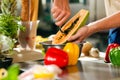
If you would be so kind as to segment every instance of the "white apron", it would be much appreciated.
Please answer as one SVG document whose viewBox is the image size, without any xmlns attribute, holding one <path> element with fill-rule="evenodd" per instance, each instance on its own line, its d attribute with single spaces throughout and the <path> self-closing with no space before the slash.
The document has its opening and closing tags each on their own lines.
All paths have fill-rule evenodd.
<svg viewBox="0 0 120 80">
<path fill-rule="evenodd" d="M 106 15 L 108 16 L 113 14 L 119 11 L 120 11 L 120 0 L 103 0 L 105 1 Z M 120 45 L 120 35 L 119 37 L 120 33 L 120 28 L 114 28 L 109 30 L 108 42 L 109 44 L 112 43 L 119 43 Z"/>
<path fill-rule="evenodd" d="M 120 10 L 120 0 L 104 0 L 105 2 L 106 15 L 108 16 Z"/>
</svg>

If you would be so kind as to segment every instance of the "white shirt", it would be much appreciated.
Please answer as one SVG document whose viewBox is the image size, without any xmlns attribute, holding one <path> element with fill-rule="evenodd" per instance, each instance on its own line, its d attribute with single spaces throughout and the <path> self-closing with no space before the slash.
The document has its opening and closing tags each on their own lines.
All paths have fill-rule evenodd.
<svg viewBox="0 0 120 80">
<path fill-rule="evenodd" d="M 106 15 L 108 16 L 111 15 L 116 12 L 120 11 L 120 0 L 104 0 L 105 2 Z"/>
</svg>

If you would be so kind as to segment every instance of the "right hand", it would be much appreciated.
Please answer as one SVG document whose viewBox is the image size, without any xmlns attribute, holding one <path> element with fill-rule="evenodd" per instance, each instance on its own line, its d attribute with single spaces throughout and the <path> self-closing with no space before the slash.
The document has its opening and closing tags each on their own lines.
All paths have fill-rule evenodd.
<svg viewBox="0 0 120 80">
<path fill-rule="evenodd" d="M 69 0 L 54 0 L 53 5 L 51 9 L 51 11 L 52 15 L 56 22 L 54 23 L 58 26 L 62 26 L 67 20 L 70 16 L 70 9 L 69 4 Z"/>
</svg>

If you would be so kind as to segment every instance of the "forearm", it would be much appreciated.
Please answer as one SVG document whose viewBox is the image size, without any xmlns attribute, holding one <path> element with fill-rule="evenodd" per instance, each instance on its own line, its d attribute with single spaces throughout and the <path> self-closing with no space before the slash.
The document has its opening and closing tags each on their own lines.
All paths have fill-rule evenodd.
<svg viewBox="0 0 120 80">
<path fill-rule="evenodd" d="M 55 5 L 63 10 L 69 10 L 70 9 L 69 6 L 69 0 L 55 0 L 53 1 Z M 66 8 L 66 6 L 67 6 L 67 7 Z"/>
<path fill-rule="evenodd" d="M 115 28 L 120 27 L 120 12 L 116 13 L 110 16 L 99 20 L 90 24 L 88 24 L 89 29 L 88 27 L 88 33 L 92 34 L 96 32 L 98 32 L 104 30 L 108 30 L 112 28 Z"/>
<path fill-rule="evenodd" d="M 52 0 L 54 3 L 59 4 L 60 4 L 60 6 L 63 4 L 69 4 L 69 0 Z"/>
</svg>

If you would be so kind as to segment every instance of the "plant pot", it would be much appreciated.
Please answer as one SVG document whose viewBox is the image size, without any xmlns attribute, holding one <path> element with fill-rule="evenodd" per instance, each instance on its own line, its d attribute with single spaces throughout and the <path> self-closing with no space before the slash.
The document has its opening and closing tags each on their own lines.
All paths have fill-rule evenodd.
<svg viewBox="0 0 120 80">
<path fill-rule="evenodd" d="M 8 58 L 6 56 L 4 59 L 0 59 L 0 68 L 8 68 L 12 63 L 13 59 L 12 58 Z"/>
</svg>

